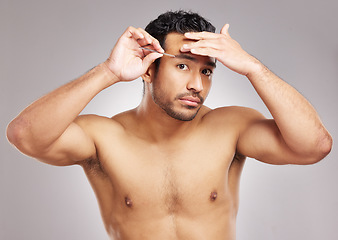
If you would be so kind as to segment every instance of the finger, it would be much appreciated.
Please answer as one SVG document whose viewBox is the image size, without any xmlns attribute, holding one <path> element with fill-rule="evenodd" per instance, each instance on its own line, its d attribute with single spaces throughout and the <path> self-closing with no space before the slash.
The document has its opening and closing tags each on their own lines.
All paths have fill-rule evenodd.
<svg viewBox="0 0 338 240">
<path fill-rule="evenodd" d="M 153 42 L 158 41 L 155 39 L 151 36 L 145 31 L 141 28 L 137 28 L 137 29 L 133 27 L 129 27 L 127 30 L 127 36 L 136 40 L 139 46 L 143 46 L 153 44 Z"/>
<path fill-rule="evenodd" d="M 155 50 L 154 49 L 151 45 L 146 45 L 146 47 L 140 47 L 139 50 L 140 48 L 143 52 L 143 55 L 144 57 L 149 54 L 154 52 L 158 52 Z"/>
<path fill-rule="evenodd" d="M 196 55 L 205 56 L 213 57 L 217 59 L 219 52 L 217 49 L 209 48 L 195 48 L 190 50 L 191 53 Z"/>
<path fill-rule="evenodd" d="M 150 45 L 154 48 L 154 50 L 161 52 L 164 52 L 164 50 L 161 46 L 158 40 L 145 31 L 144 29 L 140 28 L 139 27 L 139 31 L 144 35 L 146 40 L 146 44 L 141 46 Z"/>
<path fill-rule="evenodd" d="M 129 26 L 125 32 L 126 36 L 129 38 L 133 38 L 137 40 L 140 39 L 144 39 L 144 35 L 138 30 L 135 28 L 131 26 L 130 27 Z"/>
<path fill-rule="evenodd" d="M 152 44 L 155 50 L 159 51 L 160 52 L 164 53 L 164 50 L 157 39 L 154 38 L 154 40 Z"/>
<path fill-rule="evenodd" d="M 184 34 L 185 37 L 192 40 L 211 39 L 216 38 L 217 38 L 219 34 L 214 33 L 210 32 L 188 32 Z"/>
<path fill-rule="evenodd" d="M 164 49 L 163 49 L 158 41 L 159 40 L 153 39 L 153 41 L 149 44 L 140 44 L 141 47 L 143 47 L 154 50 L 158 52 L 164 53 Z"/>
<path fill-rule="evenodd" d="M 137 30 L 144 35 L 146 44 L 151 44 L 153 41 L 153 37 L 149 34 L 143 29 L 142 28 L 138 28 Z"/>
<path fill-rule="evenodd" d="M 145 71 L 146 71 L 153 62 L 157 59 L 163 56 L 163 54 L 157 53 L 153 53 L 153 52 L 149 54 L 144 57 L 142 63 L 144 72 Z"/>
<path fill-rule="evenodd" d="M 225 24 L 222 28 L 221 30 L 221 34 L 225 35 L 229 37 L 230 37 L 229 30 L 228 32 L 230 25 L 229 24 Z"/>
<path fill-rule="evenodd" d="M 184 44 L 181 48 L 180 50 L 183 52 L 186 52 L 192 50 L 190 49 L 199 48 L 213 48 L 217 49 L 221 47 L 220 45 L 219 38 L 216 39 L 200 40 L 196 42 L 188 44 Z"/>
</svg>

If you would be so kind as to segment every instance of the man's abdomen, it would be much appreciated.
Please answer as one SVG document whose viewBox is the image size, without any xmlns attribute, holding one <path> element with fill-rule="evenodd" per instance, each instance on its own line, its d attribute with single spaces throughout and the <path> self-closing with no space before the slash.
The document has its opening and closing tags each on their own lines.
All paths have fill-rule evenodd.
<svg viewBox="0 0 338 240">
<path fill-rule="evenodd" d="M 232 208 L 225 203 L 224 206 L 194 206 L 195 210 L 191 208 L 186 211 L 182 210 L 171 214 L 150 209 L 142 211 L 142 210 L 131 211 L 124 214 L 123 213 L 116 215 L 113 213 L 108 233 L 109 233 L 112 239 L 135 240 L 141 239 L 144 240 L 160 239 L 181 240 L 200 240 L 204 239 L 223 240 L 235 240 L 236 218 L 236 212 L 234 212 Z"/>
</svg>

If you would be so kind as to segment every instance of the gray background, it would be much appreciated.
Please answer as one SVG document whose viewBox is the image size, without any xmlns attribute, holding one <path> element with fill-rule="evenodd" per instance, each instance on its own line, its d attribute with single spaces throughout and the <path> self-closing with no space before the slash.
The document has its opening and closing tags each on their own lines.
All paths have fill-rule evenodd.
<svg viewBox="0 0 338 240">
<path fill-rule="evenodd" d="M 1 99 L 0 143 L 2 157 L 0 164 L 0 239 L 8 240 L 35 239 L 107 239 L 94 194 L 80 167 L 55 167 L 43 164 L 19 153 L 6 141 L 5 126 L 25 107 L 39 97 L 77 77 L 106 59 L 118 38 L 128 26 L 143 27 L 160 13 L 172 9 L 190 9 L 198 12 L 213 22 L 219 32 L 224 23 L 230 23 L 230 34 L 250 53 L 258 58 L 272 70 L 296 88 L 314 105 L 331 134 L 337 139 L 337 97 L 338 56 L 337 1 L 294 0 L 274 1 L 270 0 L 194 1 L 173 0 L 164 2 L 157 1 L 67 0 L 33 0 L 27 1 L 1 0 L 0 13 L 0 39 Z M 239 240 L 299 240 L 338 239 L 337 151 L 334 147 L 331 154 L 318 164 L 309 166 L 271 166 L 249 159 L 243 171 L 241 187 L 241 203 L 238 217 L 237 236 Z M 269 113 L 247 80 L 219 65 L 214 77 L 213 88 L 206 103 L 210 107 L 237 105 L 252 107 L 269 117 Z M 100 93 L 83 112 L 109 116 L 137 106 L 142 96 L 142 84 L 139 80 L 132 83 L 119 84 Z"/>
</svg>

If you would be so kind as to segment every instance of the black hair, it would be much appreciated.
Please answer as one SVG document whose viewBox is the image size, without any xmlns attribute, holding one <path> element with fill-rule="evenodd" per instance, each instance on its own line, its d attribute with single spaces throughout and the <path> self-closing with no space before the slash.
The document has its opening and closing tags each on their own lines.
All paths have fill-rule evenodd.
<svg viewBox="0 0 338 240">
<path fill-rule="evenodd" d="M 175 32 L 183 34 L 187 32 L 200 32 L 205 31 L 214 33 L 216 29 L 210 22 L 198 14 L 188 11 L 178 10 L 180 11 L 169 11 L 162 14 L 156 19 L 152 21 L 146 26 L 145 30 L 151 35 L 159 41 L 163 49 L 165 49 L 165 44 L 166 36 L 170 33 Z M 160 62 L 160 58 L 155 61 L 156 70 L 154 71 L 157 72 L 159 67 Z"/>
</svg>

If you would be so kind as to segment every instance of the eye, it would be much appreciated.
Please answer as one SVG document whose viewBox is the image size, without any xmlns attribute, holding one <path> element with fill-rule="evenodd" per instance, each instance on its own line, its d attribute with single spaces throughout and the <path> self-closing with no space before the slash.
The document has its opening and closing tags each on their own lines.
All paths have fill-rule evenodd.
<svg viewBox="0 0 338 240">
<path fill-rule="evenodd" d="M 178 64 L 177 67 L 181 70 L 187 70 L 188 68 L 189 67 L 185 64 Z"/>
<path fill-rule="evenodd" d="M 207 76 L 213 75 L 211 74 L 213 73 L 212 70 L 208 69 L 203 69 L 202 72 L 202 74 L 206 75 Z"/>
</svg>

